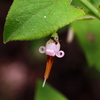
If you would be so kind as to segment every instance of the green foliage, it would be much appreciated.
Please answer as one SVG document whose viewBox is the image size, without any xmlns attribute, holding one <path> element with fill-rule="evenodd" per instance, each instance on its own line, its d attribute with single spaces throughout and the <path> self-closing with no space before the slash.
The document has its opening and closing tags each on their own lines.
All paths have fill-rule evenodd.
<svg viewBox="0 0 100 100">
<path fill-rule="evenodd" d="M 95 66 L 97 69 L 98 70 L 100 71 L 100 21 L 96 20 L 90 20 L 92 21 L 88 20 L 82 21 L 84 20 L 80 21 L 77 21 L 71 24 L 77 37 L 80 44 L 82 48 L 82 49 L 84 52 L 86 56 L 88 62 L 90 66 Z"/>
<path fill-rule="evenodd" d="M 73 0 L 72 4 L 75 6 L 78 6 L 84 8 L 84 9 L 86 13 L 86 15 L 90 16 L 90 15 L 99 19 L 100 19 L 100 0 Z"/>
<path fill-rule="evenodd" d="M 76 5 L 84 8 L 87 13 L 85 14 L 89 16 L 89 15 L 94 16 L 89 18 L 94 18 L 94 17 L 97 19 L 92 20 L 94 19 L 90 20 L 85 20 L 77 21 L 71 24 L 72 29 L 73 28 L 76 35 L 78 39 L 80 45 L 86 56 L 88 64 L 90 65 L 88 66 L 94 66 L 99 72 L 100 70 L 100 43 L 99 45 L 100 41 L 100 19 L 99 21 L 100 17 L 100 0 L 84 0 L 78 1 L 80 0 L 73 0 L 75 1 L 71 3 L 74 5 Z M 86 17 L 88 18 L 90 17 Z"/>
<path fill-rule="evenodd" d="M 95 66 L 97 70 L 99 70 L 100 72 L 100 35 L 99 31 L 100 23 L 100 0 L 73 0 L 71 4 L 71 0 L 14 0 L 14 1 L 9 11 L 7 16 L 5 25 L 4 30 L 4 43 L 14 40 L 32 40 L 42 38 L 52 33 L 57 31 L 60 28 L 72 22 L 71 27 L 73 28 L 78 40 L 80 45 L 86 56 L 88 62 L 90 66 Z M 43 89 L 42 87 L 42 83 L 40 82 L 38 82 L 36 90 L 35 100 L 69 100 L 66 98 L 61 94 L 50 86 L 46 84 L 46 85 Z M 92 20 L 86 20 L 74 21 L 78 18 L 82 18 L 83 16 L 83 19 L 92 18 Z M 84 11 L 83 10 L 78 8 L 79 7 L 84 8 Z M 84 13 L 85 10 L 86 14 Z M 70 5 L 72 4 L 73 6 Z"/>
<path fill-rule="evenodd" d="M 72 3 L 70 3 L 74 6 L 75 6 L 79 7 L 84 8 L 85 12 L 88 12 L 89 11 L 87 7 L 84 6 L 86 5 L 84 5 L 79 1 L 81 0 L 72 0 Z"/>
<path fill-rule="evenodd" d="M 39 81 L 36 88 L 35 100 L 69 100 L 66 98 L 56 90 L 47 84 L 46 84 L 44 88 L 42 86 L 42 81 Z"/>
<path fill-rule="evenodd" d="M 73 21 L 77 18 L 78 18 L 84 15 L 85 14 L 83 10 L 81 9 L 76 8 L 72 6 L 70 6 L 70 0 L 14 0 L 14 1 L 7 16 L 5 25 L 4 30 L 4 41 L 5 43 L 12 40 L 29 40 L 38 39 L 46 36 L 53 32 L 57 31 L 57 30 L 65 25 L 66 25 Z"/>
<path fill-rule="evenodd" d="M 90 0 L 93 5 L 100 11 L 100 0 Z"/>
</svg>

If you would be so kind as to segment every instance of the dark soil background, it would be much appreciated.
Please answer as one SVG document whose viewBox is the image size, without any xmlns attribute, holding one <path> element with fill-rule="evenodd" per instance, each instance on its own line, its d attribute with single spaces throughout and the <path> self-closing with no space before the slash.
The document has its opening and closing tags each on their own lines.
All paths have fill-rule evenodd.
<svg viewBox="0 0 100 100">
<path fill-rule="evenodd" d="M 5 20 L 6 16 L 11 4 L 12 4 L 12 0 L 0 0 L 0 96 L 1 100 L 33 100 L 34 95 L 35 91 L 36 83 L 38 79 L 43 79 L 43 75 L 44 73 L 46 60 L 42 61 L 38 60 L 35 56 L 31 54 L 32 52 L 29 46 L 30 42 L 28 41 L 15 41 L 9 42 L 5 44 L 3 42 L 3 32 Z M 55 59 L 52 70 L 50 74 L 50 76 L 47 82 L 62 93 L 71 100 L 100 100 L 100 77 L 97 71 L 93 68 L 89 68 L 87 65 L 86 59 L 84 54 L 76 38 L 74 38 L 73 42 L 69 44 L 67 42 L 66 44 L 67 30 L 68 29 L 64 30 L 62 34 L 60 34 L 61 49 L 65 51 L 65 56 L 61 59 L 55 58 Z"/>
</svg>

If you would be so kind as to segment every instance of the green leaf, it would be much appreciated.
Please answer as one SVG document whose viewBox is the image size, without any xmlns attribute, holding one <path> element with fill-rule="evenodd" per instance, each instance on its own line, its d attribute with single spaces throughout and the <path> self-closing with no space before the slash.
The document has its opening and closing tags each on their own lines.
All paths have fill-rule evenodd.
<svg viewBox="0 0 100 100">
<path fill-rule="evenodd" d="M 4 30 L 4 41 L 5 43 L 12 40 L 29 40 L 38 39 L 46 36 L 52 33 L 53 32 L 57 31 L 57 30 L 65 25 L 66 25 L 75 20 L 75 19 L 80 17 L 84 15 L 85 14 L 83 10 L 78 8 L 76 8 L 70 5 L 70 0 L 14 0 L 14 1 L 7 16 L 5 25 Z"/>
<path fill-rule="evenodd" d="M 100 11 L 100 0 L 90 0 L 92 4 L 93 3 L 94 4 L 96 8 Z"/>
<path fill-rule="evenodd" d="M 90 18 L 88 17 L 92 18 L 95 18 L 100 19 L 100 0 L 73 0 L 72 5 L 77 6 L 84 8 L 84 9 L 86 13 L 86 14 L 85 18 Z M 86 16 L 87 16 L 87 17 L 86 17 Z"/>
<path fill-rule="evenodd" d="M 89 10 L 86 6 L 81 3 L 80 0 L 72 0 L 72 3 L 70 3 L 74 6 L 77 6 L 83 8 L 85 11 L 86 12 L 90 11 Z"/>
<path fill-rule="evenodd" d="M 85 20 L 83 21 L 76 21 L 71 24 L 72 28 L 73 28 L 76 35 L 80 44 L 80 45 L 86 56 L 89 66 L 93 67 L 94 65 L 95 67 L 99 72 L 100 70 L 100 21 L 98 20 L 93 20 L 89 21 Z"/>
<path fill-rule="evenodd" d="M 36 88 L 35 100 L 69 100 L 66 98 L 60 93 L 49 85 L 47 83 L 43 89 L 42 85 L 42 81 L 39 81 Z"/>
</svg>

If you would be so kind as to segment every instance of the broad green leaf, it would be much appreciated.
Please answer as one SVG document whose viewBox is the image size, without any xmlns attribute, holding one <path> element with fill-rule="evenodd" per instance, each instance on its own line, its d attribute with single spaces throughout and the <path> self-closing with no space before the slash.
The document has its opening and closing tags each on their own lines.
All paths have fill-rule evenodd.
<svg viewBox="0 0 100 100">
<path fill-rule="evenodd" d="M 39 81 L 36 88 L 35 100 L 69 100 L 66 98 L 60 93 L 49 85 L 47 83 L 43 89 L 42 85 L 42 81 Z"/>
<path fill-rule="evenodd" d="M 65 25 L 66 25 L 78 18 L 84 15 L 85 14 L 83 10 L 78 8 L 76 8 L 70 5 L 70 1 L 72 0 L 14 0 L 14 1 L 7 16 L 5 25 L 4 30 L 4 41 L 5 43 L 12 40 L 29 40 L 38 39 L 46 36 L 52 33 L 53 32 L 57 31 L 57 30 Z"/>
<path fill-rule="evenodd" d="M 76 21 L 71 24 L 72 28 L 73 28 L 76 35 L 80 44 L 80 45 L 86 56 L 89 66 L 95 66 L 97 70 L 99 70 L 100 72 L 100 21 L 98 20 L 93 20 L 89 21 L 86 20 L 82 21 Z"/>
</svg>

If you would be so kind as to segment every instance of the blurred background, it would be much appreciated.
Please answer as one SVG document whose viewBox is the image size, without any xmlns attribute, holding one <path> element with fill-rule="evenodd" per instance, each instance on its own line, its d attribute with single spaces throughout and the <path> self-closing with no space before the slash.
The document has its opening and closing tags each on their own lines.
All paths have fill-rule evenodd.
<svg viewBox="0 0 100 100">
<path fill-rule="evenodd" d="M 38 48 L 42 45 L 45 45 L 46 41 L 50 38 L 48 37 L 39 40 L 29 41 L 15 41 L 9 42 L 5 44 L 3 42 L 3 33 L 4 25 L 7 14 L 8 11 L 13 1 L 14 0 L 0 0 L 0 100 L 33 100 L 36 88 L 36 84 L 37 80 L 42 79 L 43 79 L 44 71 L 45 71 L 46 55 L 41 54 L 38 52 Z M 96 68 L 89 68 L 87 64 L 85 56 L 75 36 L 73 40 L 69 45 L 66 41 L 67 35 L 67 27 L 62 28 L 64 29 L 58 31 L 60 39 L 61 47 L 61 49 L 65 51 L 65 56 L 61 59 L 55 57 L 55 60 L 51 71 L 50 76 L 46 83 L 48 83 L 67 97 L 71 100 L 100 100 L 100 76 L 99 72 L 94 69 Z"/>
</svg>

